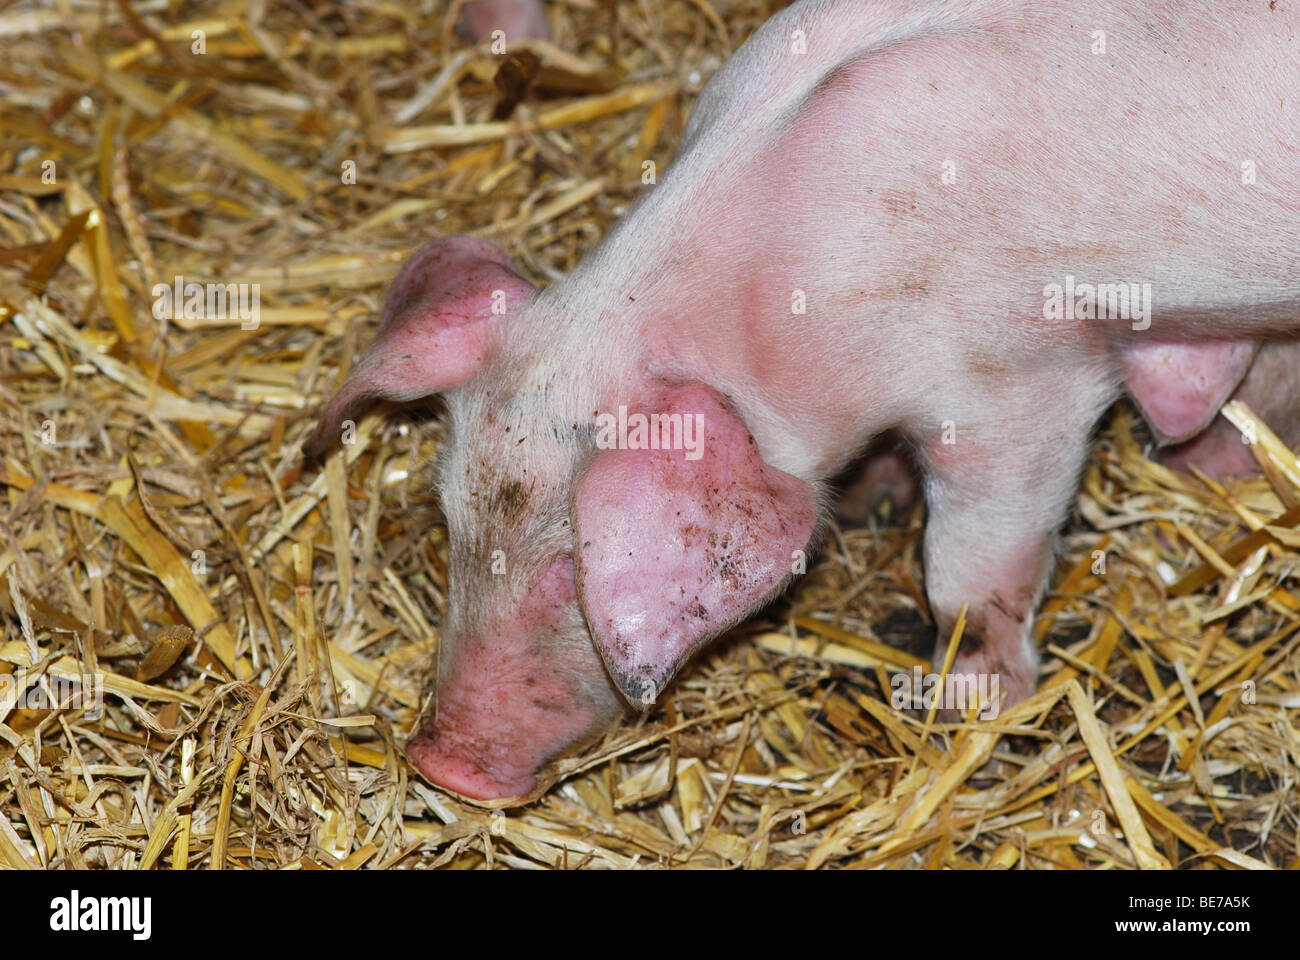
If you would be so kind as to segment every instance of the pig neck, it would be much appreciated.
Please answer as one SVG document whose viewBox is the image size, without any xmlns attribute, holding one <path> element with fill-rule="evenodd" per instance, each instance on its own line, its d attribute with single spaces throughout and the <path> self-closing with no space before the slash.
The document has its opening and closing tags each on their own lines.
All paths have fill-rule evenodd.
<svg viewBox="0 0 1300 960">
<path fill-rule="evenodd" d="M 873 418 L 864 430 L 862 409 L 869 392 L 861 377 L 844 365 L 842 357 L 824 356 L 806 338 L 793 354 L 790 335 L 806 337 L 780 316 L 766 316 L 759 305 L 790 300 L 784 281 L 767 282 L 765 271 L 716 251 L 687 250 L 663 244 L 658 251 L 631 251 L 633 237 L 666 233 L 642 227 L 634 231 L 618 228 L 567 277 L 546 290 L 539 304 L 547 315 L 539 326 L 548 379 L 567 382 L 567 390 L 550 390 L 552 397 L 573 398 L 572 414 L 616 410 L 623 404 L 632 412 L 666 382 L 700 381 L 725 396 L 746 423 L 766 463 L 813 483 L 831 474 L 872 434 L 893 425 L 888 414 Z"/>
</svg>

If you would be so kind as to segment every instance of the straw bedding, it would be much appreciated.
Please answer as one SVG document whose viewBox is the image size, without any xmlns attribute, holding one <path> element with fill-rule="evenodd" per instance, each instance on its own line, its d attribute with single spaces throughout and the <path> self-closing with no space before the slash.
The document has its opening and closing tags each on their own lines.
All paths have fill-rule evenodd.
<svg viewBox="0 0 1300 960">
<path fill-rule="evenodd" d="M 1224 487 L 1146 460 L 1130 409 L 1118 407 L 1103 428 L 1038 628 L 1047 660 L 1039 694 L 990 723 L 951 727 L 889 707 L 892 673 L 917 666 L 931 636 L 917 551 L 925 517 L 839 530 L 788 597 L 707 650 L 655 710 L 569 763 L 567 779 L 530 807 L 497 812 L 461 803 L 420 781 L 399 749 L 423 707 L 446 598 L 446 538 L 426 469 L 442 438 L 436 406 L 367 416 L 357 442 L 319 468 L 304 468 L 298 451 L 317 410 L 368 341 L 386 283 L 409 250 L 434 233 L 473 232 L 499 243 L 542 285 L 572 268 L 639 192 L 643 160 L 666 165 L 700 85 L 776 6 L 759 0 L 551 3 L 552 41 L 503 59 L 457 38 L 445 5 L 211 3 L 0 3 L 0 437 L 6 510 L 0 528 L 0 675 L 46 684 L 98 674 L 103 705 L 45 702 L 0 683 L 0 866 L 213 869 L 744 867 L 750 868 L 1259 869 L 1298 864 L 1300 463 L 1244 408 L 1230 414 L 1259 440 L 1260 476 Z M 229 309 L 154 314 L 154 284 L 190 281 L 257 285 L 261 314 L 254 330 Z"/>
</svg>

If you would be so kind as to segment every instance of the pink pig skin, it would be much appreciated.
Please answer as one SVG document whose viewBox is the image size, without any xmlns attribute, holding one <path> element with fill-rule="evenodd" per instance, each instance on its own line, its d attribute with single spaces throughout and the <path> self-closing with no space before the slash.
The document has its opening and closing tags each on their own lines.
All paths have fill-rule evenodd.
<svg viewBox="0 0 1300 960">
<path fill-rule="evenodd" d="M 389 290 L 375 345 L 364 355 L 322 415 L 321 424 L 305 446 L 307 456 L 316 457 L 338 440 L 340 424 L 354 417 L 376 397 L 398 400 L 415 400 L 469 379 L 483 362 L 496 339 L 498 322 L 510 304 L 531 299 L 536 289 L 513 272 L 508 258 L 491 243 L 474 237 L 454 237 L 424 246 L 405 263 Z"/>
<path fill-rule="evenodd" d="M 806 546 L 815 527 L 818 507 L 813 487 L 764 464 L 744 426 L 706 386 L 690 383 L 665 388 L 649 400 L 649 407 L 672 415 L 699 416 L 704 435 L 700 459 L 692 461 L 687 450 L 602 450 L 595 455 L 575 487 L 572 511 L 582 609 L 613 680 L 630 702 L 651 706 L 683 661 L 707 639 L 725 630 L 739 615 L 763 603 L 788 576 L 796 552 Z M 645 629 L 648 611 L 655 617 L 652 629 Z"/>
<path fill-rule="evenodd" d="M 507 43 L 527 39 L 547 39 L 550 33 L 542 0 L 473 0 L 462 7 L 458 26 L 463 33 L 475 42 L 491 39 L 493 31 L 501 30 Z"/>
<path fill-rule="evenodd" d="M 528 795 L 536 789 L 538 760 L 558 754 L 595 729 L 609 724 L 619 712 L 606 684 L 596 684 L 596 696 L 586 689 L 585 675 L 599 676 L 601 665 L 591 644 L 565 650 L 563 634 L 576 604 L 571 564 L 563 560 L 550 565 L 516 606 L 502 605 L 496 618 L 488 618 L 474 629 L 458 633 L 455 650 L 443 665 L 446 670 L 432 723 L 408 744 L 408 753 L 421 771 L 434 771 L 439 785 L 476 800 Z M 567 625 L 570 633 L 582 630 L 580 623 Z M 509 638 L 528 638 L 529 642 L 512 643 Z M 552 638 L 556 646 L 543 645 Z"/>
<path fill-rule="evenodd" d="M 1262 343 L 1249 372 L 1231 398 L 1245 403 L 1293 450 L 1300 446 L 1300 338 Z M 1220 417 L 1194 439 L 1167 449 L 1160 458 L 1168 465 L 1184 471 L 1194 467 L 1219 480 L 1256 473 L 1260 468 L 1238 429 Z"/>
<path fill-rule="evenodd" d="M 496 251 L 427 245 L 395 285 L 408 308 L 389 308 L 377 340 L 328 411 L 317 435 L 322 449 L 366 399 L 445 391 L 451 430 L 437 472 L 450 541 L 450 593 L 442 635 L 438 710 L 409 750 L 422 775 L 468 797 L 502 803 L 537 793 L 566 769 L 555 762 L 638 702 L 634 680 L 649 676 L 654 693 L 718 630 L 748 615 L 789 580 L 791 543 L 814 544 L 829 501 L 828 482 L 883 431 L 903 436 L 924 479 L 926 586 L 942 651 L 963 604 L 969 621 L 955 669 L 995 673 L 1012 703 L 1033 691 L 1039 662 L 1031 627 L 1097 420 L 1127 387 L 1164 438 L 1209 423 L 1224 396 L 1264 389 L 1295 347 L 1259 351 L 1260 380 L 1240 362 L 1260 341 L 1300 334 L 1300 2 L 975 0 L 806 0 L 777 14 L 716 74 L 699 98 L 674 163 L 569 276 L 534 296 Z M 599 421 L 620 406 L 656 414 L 678 409 L 681 399 L 716 425 L 700 462 L 596 446 Z M 1048 290 L 1067 280 L 1150 284 L 1150 321 L 1048 314 Z M 695 592 L 708 599 L 693 631 L 680 614 Z M 744 570 L 745 590 L 728 588 L 726 571 Z M 698 542 L 726 544 L 714 563 Z"/>
</svg>

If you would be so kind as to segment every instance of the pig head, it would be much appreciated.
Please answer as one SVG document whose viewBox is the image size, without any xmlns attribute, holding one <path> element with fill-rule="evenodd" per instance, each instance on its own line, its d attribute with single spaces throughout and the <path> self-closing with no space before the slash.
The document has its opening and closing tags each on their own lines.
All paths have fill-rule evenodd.
<svg viewBox="0 0 1300 960">
<path fill-rule="evenodd" d="M 553 759 L 601 736 L 624 710 L 647 710 L 692 653 L 775 595 L 792 576 L 793 561 L 815 534 L 819 510 L 814 485 L 765 464 L 749 431 L 725 398 L 698 380 L 675 381 L 656 376 L 634 348 L 597 371 L 563 361 L 563 351 L 537 349 L 538 338 L 563 339 L 566 325 L 560 311 L 513 271 L 506 256 L 486 241 L 457 236 L 432 241 L 412 256 L 393 283 L 376 340 L 332 400 L 306 449 L 314 457 L 335 445 L 344 425 L 374 399 L 408 400 L 445 393 L 451 438 L 439 455 L 438 481 L 449 532 L 449 604 L 442 626 L 436 695 L 427 724 L 407 749 L 419 772 L 439 786 L 476 801 L 527 800 L 554 782 Z"/>
</svg>

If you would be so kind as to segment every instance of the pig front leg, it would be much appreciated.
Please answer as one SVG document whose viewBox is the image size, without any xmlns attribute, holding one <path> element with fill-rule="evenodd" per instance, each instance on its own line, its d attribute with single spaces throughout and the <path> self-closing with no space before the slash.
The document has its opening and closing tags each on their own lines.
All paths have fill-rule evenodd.
<svg viewBox="0 0 1300 960">
<path fill-rule="evenodd" d="M 940 673 L 953 629 L 963 605 L 968 605 L 966 625 L 951 674 L 975 676 L 964 681 L 965 690 L 974 684 L 1003 709 L 1031 695 L 1037 684 L 1039 655 L 1033 631 L 1034 614 L 1051 572 L 1057 532 L 1075 495 L 1093 424 L 1105 404 L 1104 390 L 1090 398 L 1070 400 L 1070 410 L 1042 409 L 1041 397 L 1051 395 L 1030 389 L 978 404 L 990 416 L 955 418 L 921 441 L 919 450 L 926 476 L 928 515 L 924 544 L 926 587 L 938 633 L 932 668 Z M 956 711 L 944 713 L 944 720 L 964 719 L 966 711 L 958 701 Z M 964 687 L 949 677 L 944 684 L 956 693 Z M 981 717 L 994 716 L 995 707 L 981 709 Z"/>
</svg>

